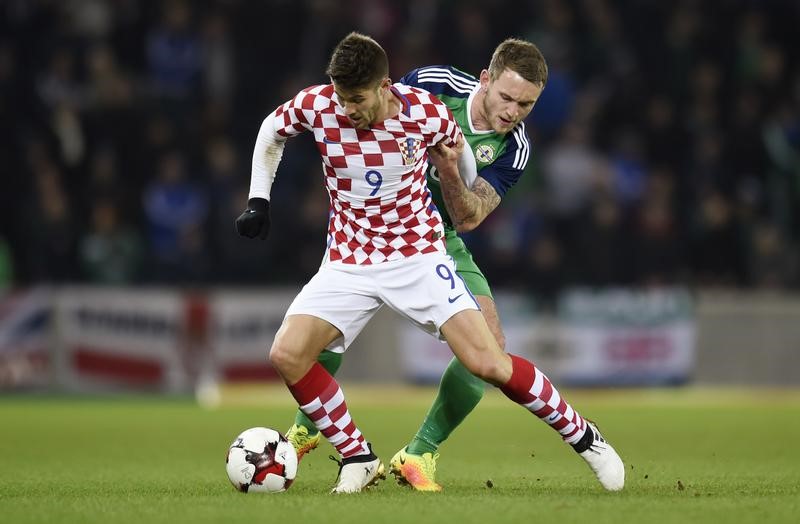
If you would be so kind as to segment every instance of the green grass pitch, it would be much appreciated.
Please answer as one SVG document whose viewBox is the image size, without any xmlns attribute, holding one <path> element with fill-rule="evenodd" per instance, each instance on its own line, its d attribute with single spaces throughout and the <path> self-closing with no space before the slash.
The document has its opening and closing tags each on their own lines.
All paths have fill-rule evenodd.
<svg viewBox="0 0 800 524">
<path fill-rule="evenodd" d="M 295 523 L 522 523 L 703 522 L 800 522 L 800 392 L 775 390 L 725 391 L 671 390 L 565 391 L 567 398 L 586 416 L 595 419 L 626 462 L 627 482 L 623 493 L 604 493 L 584 463 L 546 425 L 492 391 L 441 450 L 437 477 L 446 488 L 442 494 L 420 494 L 396 485 L 391 478 L 365 493 L 347 496 L 328 495 L 338 468 L 327 456 L 334 451 L 327 442 L 301 462 L 297 480 L 288 492 L 276 495 L 240 494 L 229 485 L 223 465 L 228 443 L 244 428 L 261 425 L 286 430 L 294 414 L 290 398 L 281 387 L 226 390 L 218 409 L 203 409 L 190 400 L 153 398 L 0 397 L 0 521 L 8 523 Z M 386 389 L 344 385 L 352 415 L 385 463 L 416 429 L 434 393 L 433 389 Z"/>
</svg>

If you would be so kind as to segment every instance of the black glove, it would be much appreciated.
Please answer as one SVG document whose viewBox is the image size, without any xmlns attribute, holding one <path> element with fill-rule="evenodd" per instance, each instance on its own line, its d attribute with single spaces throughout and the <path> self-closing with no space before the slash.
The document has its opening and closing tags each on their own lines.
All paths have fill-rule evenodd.
<svg viewBox="0 0 800 524">
<path fill-rule="evenodd" d="M 270 226 L 269 201 L 262 198 L 251 198 L 248 202 L 248 207 L 235 221 L 236 229 L 239 235 L 249 238 L 254 238 L 258 237 L 262 240 L 266 238 L 269 232 Z"/>
</svg>

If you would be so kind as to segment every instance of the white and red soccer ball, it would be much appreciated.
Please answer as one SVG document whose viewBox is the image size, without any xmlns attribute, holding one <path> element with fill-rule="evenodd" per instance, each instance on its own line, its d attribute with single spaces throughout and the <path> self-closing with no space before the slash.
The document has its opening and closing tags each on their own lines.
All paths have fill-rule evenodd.
<svg viewBox="0 0 800 524">
<path fill-rule="evenodd" d="M 296 476 L 298 461 L 295 450 L 282 434 L 273 429 L 262 427 L 256 427 L 245 430 L 230 445 L 226 459 L 226 470 L 231 483 L 240 491 L 247 493 L 255 492 L 264 493 L 282 492 L 289 488 Z"/>
</svg>

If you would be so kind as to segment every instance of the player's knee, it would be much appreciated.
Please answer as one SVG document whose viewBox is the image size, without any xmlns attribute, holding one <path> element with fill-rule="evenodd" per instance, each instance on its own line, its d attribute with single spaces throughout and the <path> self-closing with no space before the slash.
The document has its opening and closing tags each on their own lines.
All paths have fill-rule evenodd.
<svg viewBox="0 0 800 524">
<path fill-rule="evenodd" d="M 502 362 L 492 354 L 488 352 L 481 352 L 464 359 L 463 364 L 472 374 L 485 381 L 495 384 L 503 384 Z"/>
<path fill-rule="evenodd" d="M 484 380 L 495 385 L 504 385 L 510 377 L 507 373 L 502 359 L 497 358 L 493 358 L 485 365 L 482 378 Z"/>
<path fill-rule="evenodd" d="M 291 346 L 285 343 L 279 338 L 274 341 L 268 355 L 268 359 L 273 368 L 281 374 L 285 376 L 290 374 L 301 365 L 301 360 L 296 352 L 292 350 Z"/>
</svg>

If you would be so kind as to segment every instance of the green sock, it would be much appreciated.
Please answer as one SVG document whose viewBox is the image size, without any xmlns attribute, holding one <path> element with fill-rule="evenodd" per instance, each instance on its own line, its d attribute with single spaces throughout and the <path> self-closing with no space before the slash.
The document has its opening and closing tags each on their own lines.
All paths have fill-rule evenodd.
<svg viewBox="0 0 800 524">
<path fill-rule="evenodd" d="M 325 350 L 318 356 L 318 361 L 331 375 L 335 375 L 341 364 L 343 355 L 342 354 Z M 295 418 L 295 425 L 307 427 L 309 435 L 315 435 L 319 432 L 313 422 L 298 408 Z"/>
<path fill-rule="evenodd" d="M 434 453 L 440 445 L 477 405 L 484 394 L 485 382 L 471 374 L 457 359 L 453 358 L 442 376 L 437 396 L 422 425 L 407 448 L 408 453 L 420 455 L 426 453 Z"/>
</svg>

